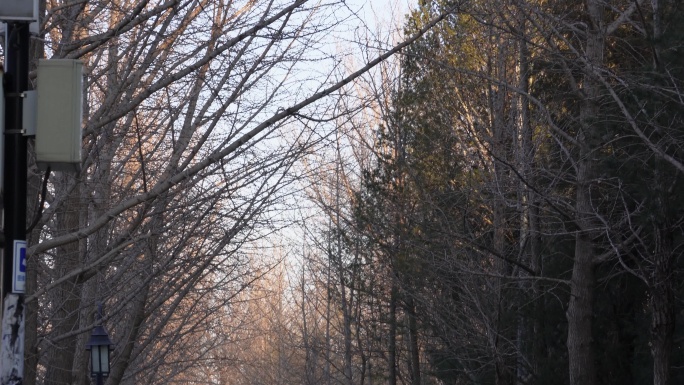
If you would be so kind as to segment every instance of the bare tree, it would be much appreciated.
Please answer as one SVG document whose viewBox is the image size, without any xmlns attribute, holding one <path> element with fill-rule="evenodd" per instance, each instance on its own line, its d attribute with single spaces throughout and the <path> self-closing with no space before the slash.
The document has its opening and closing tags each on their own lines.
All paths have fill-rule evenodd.
<svg viewBox="0 0 684 385">
<path fill-rule="evenodd" d="M 105 323 L 117 344 L 108 384 L 190 382 L 184 372 L 210 367 L 224 358 L 214 352 L 227 337 L 214 335 L 236 296 L 264 273 L 265 267 L 244 250 L 281 227 L 276 215 L 297 175 L 291 166 L 317 144 L 319 123 L 336 116 L 329 103 L 342 87 L 415 40 L 420 33 L 374 58 L 349 75 L 336 77 L 330 72 L 311 71 L 313 66 L 334 68 L 335 60 L 320 47 L 339 24 L 335 20 L 342 4 L 334 1 L 313 4 L 308 2 L 172 0 L 171 1 L 45 1 L 40 37 L 46 57 L 81 59 L 85 66 L 85 92 L 82 171 L 75 176 L 52 172 L 38 200 L 45 200 L 44 210 L 37 216 L 35 243 L 29 249 L 29 263 L 38 284 L 29 286 L 28 301 L 30 320 L 27 372 L 36 374 L 26 383 L 86 383 L 87 358 L 82 348 L 94 323 L 93 312 L 98 302 L 104 303 Z"/>
</svg>

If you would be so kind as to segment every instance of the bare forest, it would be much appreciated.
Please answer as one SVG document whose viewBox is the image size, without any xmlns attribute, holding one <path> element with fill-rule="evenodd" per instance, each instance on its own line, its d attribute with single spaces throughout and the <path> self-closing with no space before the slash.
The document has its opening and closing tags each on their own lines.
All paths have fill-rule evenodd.
<svg viewBox="0 0 684 385">
<path fill-rule="evenodd" d="M 525 385 L 684 384 L 684 107 L 684 6 L 678 0 L 418 0 L 407 7 L 339 0 L 41 0 L 39 32 L 31 37 L 31 68 L 41 59 L 80 59 L 85 67 L 81 172 L 41 171 L 29 151 L 28 236 L 24 379 L 26 385 L 90 385 L 87 343 L 101 304 L 102 322 L 114 344 L 107 385 L 162 384 L 269 385 Z M 31 71 L 31 87 L 41 88 Z M 374 22 L 362 14 L 374 9 Z"/>
</svg>

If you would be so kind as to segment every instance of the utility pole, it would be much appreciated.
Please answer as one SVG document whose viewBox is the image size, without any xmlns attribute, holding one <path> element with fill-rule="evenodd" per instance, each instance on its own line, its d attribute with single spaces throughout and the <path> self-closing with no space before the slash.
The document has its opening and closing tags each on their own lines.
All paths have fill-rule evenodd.
<svg viewBox="0 0 684 385">
<path fill-rule="evenodd" d="M 24 135 L 22 118 L 24 93 L 28 90 L 30 21 L 22 20 L 13 20 L 6 23 L 6 34 L 4 86 L 5 101 L 3 194 L 4 208 L 4 229 L 5 241 L 2 268 L 2 290 L 3 304 L 2 327 L 2 341 L 0 355 L 0 385 L 18 385 L 23 383 L 24 343 L 24 306 L 26 235 L 27 195 L 27 139 Z"/>
<path fill-rule="evenodd" d="M 38 79 L 42 76 L 43 102 L 36 105 L 36 93 L 29 90 L 29 52 L 32 23 L 39 20 L 39 0 L 0 0 L 0 22 L 5 23 L 5 58 L 4 73 L 0 78 L 4 81 L 1 88 L 4 98 L 4 122 L 0 119 L 2 134 L 0 141 L 0 158 L 3 162 L 1 192 L 3 201 L 3 224 L 4 240 L 0 279 L 2 310 L 0 357 L 0 385 L 22 385 L 24 378 L 24 354 L 25 320 L 24 299 L 26 284 L 27 181 L 27 135 L 36 135 L 36 160 L 39 166 L 52 167 L 74 171 L 79 169 L 81 160 L 82 64 L 76 60 L 59 60 L 38 65 Z M 66 137 L 72 140 L 53 140 Z M 39 126 L 42 134 L 37 136 Z"/>
</svg>

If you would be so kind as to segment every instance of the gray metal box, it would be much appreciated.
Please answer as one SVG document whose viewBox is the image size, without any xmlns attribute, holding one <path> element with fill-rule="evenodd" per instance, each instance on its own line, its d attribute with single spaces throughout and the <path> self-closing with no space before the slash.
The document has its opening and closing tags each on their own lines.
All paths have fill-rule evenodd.
<svg viewBox="0 0 684 385">
<path fill-rule="evenodd" d="M 82 111 L 82 64 L 79 60 L 59 59 L 39 60 L 37 83 L 38 100 L 37 107 L 36 152 L 38 166 L 43 170 L 50 166 L 52 170 L 71 171 L 79 171 L 81 163 L 82 131 L 81 127 Z"/>
<path fill-rule="evenodd" d="M 28 20 L 30 21 L 37 20 L 37 1 L 33 0 L 0 0 L 0 20 Z"/>
</svg>

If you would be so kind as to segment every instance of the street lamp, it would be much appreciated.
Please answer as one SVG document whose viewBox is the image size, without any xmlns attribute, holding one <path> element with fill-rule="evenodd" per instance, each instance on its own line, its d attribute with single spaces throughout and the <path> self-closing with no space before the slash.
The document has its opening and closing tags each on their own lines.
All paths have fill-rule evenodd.
<svg viewBox="0 0 684 385">
<path fill-rule="evenodd" d="M 109 375 L 110 369 L 110 356 L 111 348 L 113 344 L 104 328 L 101 324 L 101 309 L 97 316 L 97 324 L 93 329 L 90 339 L 86 345 L 86 350 L 90 351 L 91 355 L 91 375 L 96 381 L 97 385 L 104 385 L 104 379 Z"/>
</svg>

